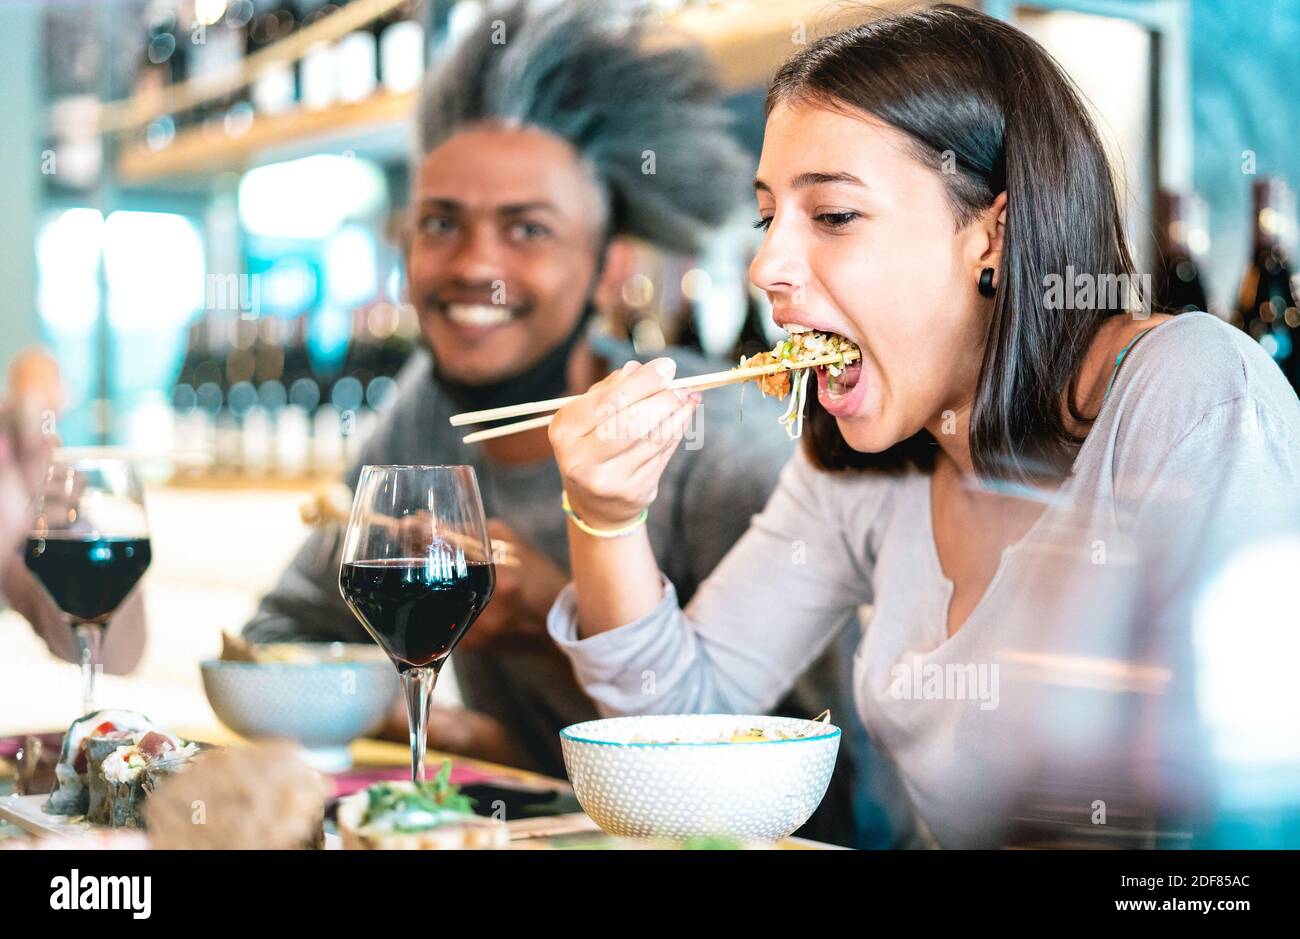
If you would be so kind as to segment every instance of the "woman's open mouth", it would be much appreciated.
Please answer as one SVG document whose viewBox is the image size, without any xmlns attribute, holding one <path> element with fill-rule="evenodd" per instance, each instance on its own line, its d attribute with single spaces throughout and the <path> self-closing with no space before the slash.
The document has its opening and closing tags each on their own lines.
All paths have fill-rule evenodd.
<svg viewBox="0 0 1300 939">
<path fill-rule="evenodd" d="M 833 416 L 846 417 L 856 413 L 865 398 L 866 384 L 862 379 L 863 371 L 861 350 L 856 343 L 846 337 L 829 331 L 791 329 L 792 338 L 807 357 L 820 357 L 838 352 L 843 353 L 845 361 L 838 365 L 821 365 L 816 368 L 818 399 L 825 410 Z"/>
<path fill-rule="evenodd" d="M 754 379 L 764 394 L 784 398 L 791 394 L 789 406 L 780 421 L 792 438 L 797 438 L 802 432 L 805 396 L 810 372 L 817 372 L 818 399 L 827 411 L 835 416 L 847 416 L 860 408 L 866 387 L 862 380 L 862 353 L 860 347 L 846 336 L 790 322 L 787 326 L 790 337 L 777 343 L 773 350 L 742 359 L 739 367 L 763 369 Z"/>
<path fill-rule="evenodd" d="M 860 359 L 835 372 L 831 366 L 821 366 L 817 368 L 818 400 L 826 410 L 834 416 L 848 416 L 856 412 L 865 395 L 866 383 L 862 381 L 862 364 Z"/>
</svg>

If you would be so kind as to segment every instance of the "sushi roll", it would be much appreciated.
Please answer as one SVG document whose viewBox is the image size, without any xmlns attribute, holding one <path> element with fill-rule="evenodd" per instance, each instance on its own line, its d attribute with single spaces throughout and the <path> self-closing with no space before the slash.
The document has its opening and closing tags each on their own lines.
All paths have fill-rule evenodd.
<svg viewBox="0 0 1300 939">
<path fill-rule="evenodd" d="M 84 814 L 89 822 L 106 825 L 111 824 L 112 806 L 115 794 L 103 773 L 103 763 L 117 751 L 131 747 L 136 741 L 131 731 L 115 731 L 88 737 L 84 741 L 87 769 L 87 790 L 89 795 L 87 808 Z"/>
<path fill-rule="evenodd" d="M 147 796 L 165 778 L 186 768 L 198 751 L 198 744 L 186 743 L 161 731 L 149 730 L 90 738 L 87 743 L 90 796 L 88 821 L 113 827 L 144 828 L 143 809 Z"/>
<path fill-rule="evenodd" d="M 58 763 L 55 768 L 55 783 L 49 798 L 42 808 L 47 814 L 62 815 L 84 815 L 88 812 L 90 796 L 85 742 L 88 737 L 125 730 L 148 730 L 154 726 L 148 718 L 136 712 L 119 709 L 106 709 L 87 714 L 72 723 L 65 735 Z"/>
</svg>

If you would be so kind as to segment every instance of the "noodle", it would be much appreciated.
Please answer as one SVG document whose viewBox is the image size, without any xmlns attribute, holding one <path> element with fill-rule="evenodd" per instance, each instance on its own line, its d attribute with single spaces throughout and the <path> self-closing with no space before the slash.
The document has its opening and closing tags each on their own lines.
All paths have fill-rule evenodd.
<svg viewBox="0 0 1300 939">
<path fill-rule="evenodd" d="M 784 427 L 790 439 L 795 440 L 801 436 L 802 432 L 808 381 L 812 370 L 806 368 L 801 370 L 794 382 L 789 404 L 786 411 L 778 421 Z"/>
<path fill-rule="evenodd" d="M 801 365 L 801 361 L 813 361 L 831 355 L 839 355 L 839 365 L 831 364 L 826 366 L 833 387 L 834 379 L 843 373 L 848 363 L 861 358 L 861 352 L 855 344 L 841 336 L 811 330 L 797 333 L 790 338 L 779 342 L 771 352 L 762 352 L 748 358 L 742 357 L 740 367 L 782 364 L 785 369 L 772 374 L 760 375 L 755 379 L 765 397 L 770 395 L 783 399 L 788 392 L 792 397 L 779 422 L 792 440 L 798 439 L 802 434 L 811 368 Z"/>
</svg>

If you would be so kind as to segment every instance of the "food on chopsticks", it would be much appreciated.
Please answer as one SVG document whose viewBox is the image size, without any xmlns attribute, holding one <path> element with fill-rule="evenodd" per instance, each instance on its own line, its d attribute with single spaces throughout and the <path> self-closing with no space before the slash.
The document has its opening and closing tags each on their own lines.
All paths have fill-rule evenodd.
<svg viewBox="0 0 1300 939">
<path fill-rule="evenodd" d="M 816 366 L 818 370 L 825 370 L 830 388 L 834 389 L 836 380 L 843 378 L 851 365 L 861 360 L 861 351 L 855 343 L 839 335 L 791 325 L 789 337 L 777 343 L 773 350 L 741 359 L 740 368 L 781 364 L 785 370 L 758 376 L 755 380 L 764 395 L 782 398 L 793 391 L 789 405 L 779 421 L 793 440 L 801 436 L 808 382 L 813 369 L 804 363 L 838 355 L 840 361 Z"/>
<path fill-rule="evenodd" d="M 86 715 L 73 722 L 65 733 L 58 763 L 55 768 L 55 784 L 43 808 L 46 813 L 57 815 L 85 815 L 89 810 L 90 790 L 88 768 L 87 745 L 89 738 L 122 731 L 156 730 L 149 718 L 135 712 L 119 709 L 104 709 Z"/>
<path fill-rule="evenodd" d="M 509 841 L 508 829 L 500 820 L 474 815 L 472 801 L 450 782 L 451 763 L 445 761 L 433 781 L 379 783 L 339 801 L 338 825 L 344 848 L 354 850 L 497 848 L 506 846 Z"/>
<path fill-rule="evenodd" d="M 801 434 L 803 409 L 810 370 L 815 368 L 827 375 L 832 396 L 836 394 L 836 379 L 849 387 L 855 384 L 860 371 L 861 349 L 846 337 L 791 324 L 790 338 L 779 343 L 772 351 L 741 359 L 739 367 L 724 371 L 674 379 L 668 387 L 677 391 L 702 391 L 755 380 L 766 395 L 784 396 L 794 389 L 795 393 L 781 422 L 793 439 Z M 455 414 L 450 417 L 451 425 L 457 427 L 510 419 L 558 410 L 578 399 L 580 394 Z M 554 414 L 515 422 L 472 433 L 462 438 L 464 443 L 472 443 L 548 426 Z M 756 370 L 772 370 L 756 375 Z M 790 374 L 799 371 L 797 380 Z"/>
</svg>

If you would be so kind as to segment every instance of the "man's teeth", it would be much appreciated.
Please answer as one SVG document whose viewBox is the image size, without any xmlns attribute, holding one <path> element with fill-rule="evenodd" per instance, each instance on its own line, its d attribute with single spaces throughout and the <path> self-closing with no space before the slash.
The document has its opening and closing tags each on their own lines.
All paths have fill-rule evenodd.
<svg viewBox="0 0 1300 939">
<path fill-rule="evenodd" d="M 804 325 L 791 323 L 787 327 L 787 332 L 791 334 L 805 333 L 812 331 L 811 327 L 804 326 Z"/>
<path fill-rule="evenodd" d="M 485 304 L 448 304 L 446 309 L 449 319 L 457 325 L 472 326 L 494 326 L 506 324 L 514 317 L 510 306 Z"/>
</svg>

